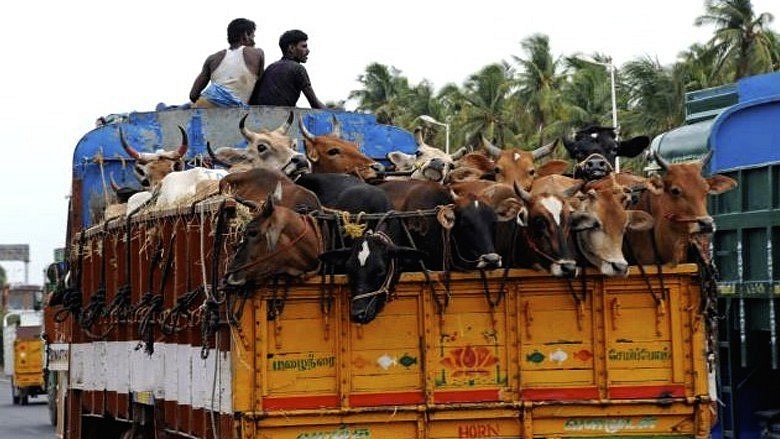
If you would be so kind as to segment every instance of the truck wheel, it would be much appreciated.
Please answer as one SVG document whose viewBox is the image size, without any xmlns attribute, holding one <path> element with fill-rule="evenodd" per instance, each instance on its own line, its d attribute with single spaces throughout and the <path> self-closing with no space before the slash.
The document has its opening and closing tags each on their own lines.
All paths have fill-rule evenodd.
<svg viewBox="0 0 780 439">
<path fill-rule="evenodd" d="M 11 383 L 11 387 L 12 399 L 13 405 L 19 405 L 20 403 L 20 397 L 19 390 L 14 384 L 12 379 Z"/>
<path fill-rule="evenodd" d="M 23 391 L 20 400 L 20 404 L 24 406 L 29 404 L 29 396 L 26 391 Z"/>
<path fill-rule="evenodd" d="M 49 414 L 51 425 L 56 426 L 57 424 L 57 410 L 56 401 L 57 393 L 56 376 L 56 372 L 49 372 L 47 382 L 47 402 Z"/>
</svg>

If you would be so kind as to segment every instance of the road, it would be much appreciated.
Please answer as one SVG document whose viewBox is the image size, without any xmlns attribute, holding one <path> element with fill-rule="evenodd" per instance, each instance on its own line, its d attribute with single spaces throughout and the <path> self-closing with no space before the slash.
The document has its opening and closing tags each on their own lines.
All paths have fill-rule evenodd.
<svg viewBox="0 0 780 439">
<path fill-rule="evenodd" d="M 46 396 L 42 395 L 30 398 L 29 405 L 24 406 L 12 404 L 10 381 L 3 375 L 0 379 L 0 438 L 7 439 L 37 439 L 54 438 L 54 427 L 50 424 Z"/>
</svg>

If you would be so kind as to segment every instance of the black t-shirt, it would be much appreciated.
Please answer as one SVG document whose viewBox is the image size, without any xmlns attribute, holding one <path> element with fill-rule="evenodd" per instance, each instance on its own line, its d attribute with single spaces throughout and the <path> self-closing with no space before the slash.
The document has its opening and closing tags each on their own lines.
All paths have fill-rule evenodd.
<svg viewBox="0 0 780 439">
<path fill-rule="evenodd" d="M 311 85 L 308 74 L 304 66 L 297 61 L 287 58 L 283 58 L 267 66 L 258 84 L 258 88 L 253 95 L 250 104 L 257 105 L 266 105 L 294 107 L 299 99 L 302 90 L 306 87 Z"/>
</svg>

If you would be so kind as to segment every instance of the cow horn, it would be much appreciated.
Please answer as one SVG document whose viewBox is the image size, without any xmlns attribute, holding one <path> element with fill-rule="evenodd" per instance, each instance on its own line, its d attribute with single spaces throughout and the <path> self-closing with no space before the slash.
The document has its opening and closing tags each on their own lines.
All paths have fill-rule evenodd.
<svg viewBox="0 0 780 439">
<path fill-rule="evenodd" d="M 176 158 L 179 158 L 183 157 L 186 153 L 188 149 L 188 137 L 185 130 L 182 126 L 178 126 L 182 136 L 182 142 L 176 152 L 177 155 Z"/>
<path fill-rule="evenodd" d="M 116 182 L 113 176 L 113 173 L 111 173 L 109 177 L 112 190 L 116 193 L 119 191 L 120 187 Z"/>
<path fill-rule="evenodd" d="M 533 159 L 538 159 L 546 156 L 552 153 L 556 149 L 559 140 L 557 138 L 551 142 L 532 151 Z"/>
<path fill-rule="evenodd" d="M 142 158 L 140 153 L 131 146 L 129 145 L 124 136 L 122 129 L 120 127 L 119 132 L 120 141 L 123 147 L 129 156 L 137 160 L 141 160 Z"/>
<path fill-rule="evenodd" d="M 670 164 L 667 160 L 663 158 L 658 150 L 653 150 L 653 152 L 654 158 L 661 168 L 665 170 L 667 172 Z"/>
<path fill-rule="evenodd" d="M 453 153 L 451 154 L 451 158 L 454 160 L 458 160 L 468 153 L 468 149 L 464 146 L 463 146 Z"/>
<path fill-rule="evenodd" d="M 300 119 L 299 120 L 299 127 L 302 134 L 306 139 L 313 142 L 315 138 L 315 136 L 306 128 L 302 118 Z"/>
<path fill-rule="evenodd" d="M 521 200 L 527 203 L 531 202 L 532 198 L 531 194 L 518 185 L 517 182 L 513 182 L 513 185 L 515 193 L 519 196 Z"/>
<path fill-rule="evenodd" d="M 294 119 L 294 112 L 292 111 L 291 110 L 286 121 L 275 130 L 277 132 L 281 134 L 287 134 L 289 130 Z"/>
<path fill-rule="evenodd" d="M 250 130 L 246 128 L 245 123 L 249 113 L 248 113 L 242 117 L 239 123 L 239 128 L 242 134 L 246 139 L 247 140 L 251 142 L 253 140 L 255 133 Z"/>
<path fill-rule="evenodd" d="M 501 155 L 502 150 L 493 144 L 485 138 L 483 134 L 480 134 L 482 148 L 486 150 L 492 157 L 496 158 Z"/>
<path fill-rule="evenodd" d="M 251 210 L 256 211 L 258 210 L 258 206 L 255 202 L 248 199 L 243 198 L 235 196 L 234 195 L 234 200 L 239 203 L 246 206 L 251 209 Z"/>
<path fill-rule="evenodd" d="M 333 122 L 333 128 L 330 134 L 334 136 L 334 137 L 341 138 L 341 125 L 337 118 L 333 114 L 332 118 Z"/>
<path fill-rule="evenodd" d="M 712 157 L 713 153 L 713 151 L 712 150 L 708 150 L 708 151 L 700 160 L 700 161 L 702 168 L 706 167 Z"/>
<path fill-rule="evenodd" d="M 210 142 L 207 141 L 206 149 L 213 163 L 228 168 L 230 168 L 232 165 L 219 159 L 213 150 L 210 145 Z"/>
<path fill-rule="evenodd" d="M 418 127 L 414 129 L 414 134 L 415 140 L 418 146 L 425 144 L 422 133 L 422 128 Z"/>
</svg>

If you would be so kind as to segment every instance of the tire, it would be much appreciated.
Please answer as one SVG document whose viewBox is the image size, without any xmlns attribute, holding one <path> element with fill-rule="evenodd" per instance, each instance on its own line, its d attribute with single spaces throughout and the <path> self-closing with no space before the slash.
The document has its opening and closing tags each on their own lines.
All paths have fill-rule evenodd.
<svg viewBox="0 0 780 439">
<path fill-rule="evenodd" d="M 21 400 L 20 393 L 18 387 L 15 386 L 13 380 L 11 380 L 11 387 L 12 399 L 13 405 L 19 405 Z"/>
<path fill-rule="evenodd" d="M 57 400 L 56 402 L 57 394 L 57 383 L 56 372 L 52 372 L 50 371 L 48 375 L 47 384 L 47 392 L 49 418 L 52 426 L 57 426 Z"/>
<path fill-rule="evenodd" d="M 29 404 L 29 395 L 27 391 L 26 390 L 22 390 L 21 392 L 20 403 L 23 406 L 25 406 Z"/>
</svg>

